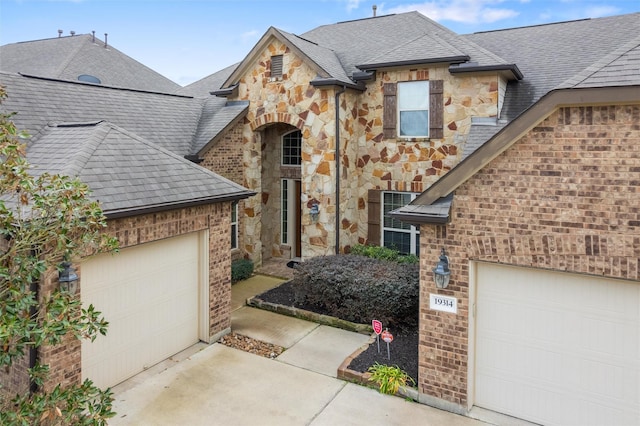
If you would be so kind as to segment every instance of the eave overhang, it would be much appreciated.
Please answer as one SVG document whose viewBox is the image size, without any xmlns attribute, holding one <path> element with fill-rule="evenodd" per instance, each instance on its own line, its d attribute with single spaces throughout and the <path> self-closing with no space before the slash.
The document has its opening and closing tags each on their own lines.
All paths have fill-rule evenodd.
<svg viewBox="0 0 640 426">
<path fill-rule="evenodd" d="M 449 194 L 430 205 L 414 205 L 410 204 L 389 212 L 388 215 L 403 222 L 416 225 L 425 224 L 431 224 L 440 225 L 449 223 L 451 206 L 453 199 L 453 194 Z"/>
<path fill-rule="evenodd" d="M 212 95 L 219 97 L 229 97 L 229 96 L 233 97 L 237 96 L 239 84 L 237 83 L 229 87 L 209 92 Z"/>
<path fill-rule="evenodd" d="M 145 214 L 155 213 L 178 209 L 200 206 L 204 205 L 224 202 L 241 200 L 255 195 L 257 193 L 249 190 L 236 193 L 181 201 L 171 202 L 128 208 L 109 210 L 104 210 L 103 213 L 107 219 L 114 219 Z"/>
<path fill-rule="evenodd" d="M 457 74 L 473 72 L 487 72 L 498 71 L 500 72 L 505 71 L 509 72 L 513 75 L 513 79 L 519 80 L 523 80 L 523 74 L 519 69 L 516 64 L 508 64 L 490 65 L 482 66 L 465 63 L 459 63 L 461 64 L 449 65 L 449 72 L 452 74 Z"/>
<path fill-rule="evenodd" d="M 366 81 L 375 81 L 376 75 L 377 74 L 373 71 L 358 71 L 353 73 L 352 78 L 355 82 Z"/>
<path fill-rule="evenodd" d="M 310 84 L 314 87 L 319 87 L 336 86 L 348 88 L 360 91 L 366 90 L 366 86 L 362 82 L 354 83 L 347 83 L 341 80 L 333 78 L 327 78 L 317 77 L 310 81 Z"/>
<path fill-rule="evenodd" d="M 440 63 L 447 63 L 454 64 L 469 61 L 470 57 L 466 55 L 461 56 L 457 56 L 434 58 L 426 58 L 403 61 L 387 62 L 376 63 L 357 65 L 357 68 L 366 71 L 374 70 L 384 68 L 390 68 L 403 67 L 415 65 L 426 65 Z"/>
</svg>

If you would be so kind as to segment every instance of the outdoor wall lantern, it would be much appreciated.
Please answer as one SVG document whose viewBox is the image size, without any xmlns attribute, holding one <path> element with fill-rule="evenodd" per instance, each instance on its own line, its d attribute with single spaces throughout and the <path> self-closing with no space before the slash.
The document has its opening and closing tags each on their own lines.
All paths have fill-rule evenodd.
<svg viewBox="0 0 640 426">
<path fill-rule="evenodd" d="M 61 291 L 68 292 L 66 293 L 76 294 L 78 287 L 78 276 L 74 268 L 72 267 L 70 262 L 65 261 L 61 265 L 62 268 L 59 272 L 59 279 L 58 279 Z"/>
<path fill-rule="evenodd" d="M 319 204 L 315 202 L 311 205 L 310 210 L 310 212 L 311 218 L 313 222 L 317 222 L 319 214 Z"/>
<path fill-rule="evenodd" d="M 445 253 L 445 249 L 442 248 L 440 256 L 439 261 L 436 266 L 433 270 L 434 276 L 434 280 L 436 284 L 437 288 L 447 288 L 450 278 L 449 262 L 448 258 Z"/>
</svg>

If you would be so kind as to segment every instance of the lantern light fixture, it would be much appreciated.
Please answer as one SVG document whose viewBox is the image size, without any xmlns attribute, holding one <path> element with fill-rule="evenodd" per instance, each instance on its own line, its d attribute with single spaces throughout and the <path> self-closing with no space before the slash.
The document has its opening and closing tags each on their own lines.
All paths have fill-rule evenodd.
<svg viewBox="0 0 640 426">
<path fill-rule="evenodd" d="M 445 249 L 442 248 L 439 260 L 436 266 L 433 270 L 434 278 L 437 288 L 447 288 L 450 278 L 449 260 L 445 253 Z"/>
<path fill-rule="evenodd" d="M 65 261 L 61 263 L 61 268 L 59 272 L 59 277 L 58 279 L 61 291 L 73 294 L 77 294 L 79 279 L 75 269 L 72 266 L 70 262 Z"/>
</svg>

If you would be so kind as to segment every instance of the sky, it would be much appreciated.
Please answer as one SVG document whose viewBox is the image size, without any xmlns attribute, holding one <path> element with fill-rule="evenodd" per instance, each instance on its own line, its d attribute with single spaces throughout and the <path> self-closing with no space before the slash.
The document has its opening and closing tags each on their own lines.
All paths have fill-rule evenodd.
<svg viewBox="0 0 640 426">
<path fill-rule="evenodd" d="M 93 30 L 101 40 L 108 33 L 108 44 L 181 85 L 186 85 L 242 60 L 270 26 L 295 34 L 301 34 L 318 26 L 371 17 L 373 4 L 377 6 L 377 16 L 417 10 L 448 28 L 460 34 L 588 18 L 592 18 L 640 12 L 640 0 L 386 0 L 108 0 L 0 0 L 0 45 L 17 42 L 58 37 L 59 28 L 67 36 L 72 30 L 77 34 L 90 34 Z"/>
</svg>

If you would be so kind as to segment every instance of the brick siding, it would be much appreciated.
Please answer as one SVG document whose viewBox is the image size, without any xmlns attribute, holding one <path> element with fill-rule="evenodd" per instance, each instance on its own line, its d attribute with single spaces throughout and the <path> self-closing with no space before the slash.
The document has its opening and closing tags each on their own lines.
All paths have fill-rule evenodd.
<svg viewBox="0 0 640 426">
<path fill-rule="evenodd" d="M 108 221 L 107 232 L 119 239 L 121 249 L 206 229 L 209 231 L 209 337 L 222 333 L 230 327 L 231 276 L 230 231 L 231 202 L 215 204 L 123 218 Z M 50 390 L 58 384 L 63 386 L 81 382 L 81 342 L 70 337 L 62 345 L 42 347 L 39 352 L 40 363 L 50 364 L 50 376 L 44 387 Z M 45 295 L 57 285 L 57 275 L 54 271 L 45 277 L 40 292 Z M 77 268 L 80 279 L 80 292 L 82 285 L 82 273 L 80 265 L 73 265 Z"/>
<path fill-rule="evenodd" d="M 474 260 L 586 274 L 637 281 L 640 277 L 640 105 L 579 107 L 560 108 L 456 190 L 449 224 L 445 226 L 421 226 L 421 294 L 419 360 L 419 389 L 422 393 L 466 408 L 467 398 L 469 290 L 469 261 Z M 431 273 L 442 247 L 446 248 L 450 259 L 451 283 L 446 290 L 436 290 Z M 429 293 L 437 293 L 458 298 L 458 315 L 429 310 Z"/>
<path fill-rule="evenodd" d="M 203 160 L 200 165 L 240 185 L 247 187 L 244 176 L 243 149 L 243 129 L 244 123 L 241 121 L 230 130 L 223 135 L 203 156 Z M 242 200 L 238 202 L 238 248 L 232 251 L 232 256 L 233 260 L 244 257 L 246 253 L 243 251 L 244 231 L 244 208 L 245 202 Z"/>
</svg>

